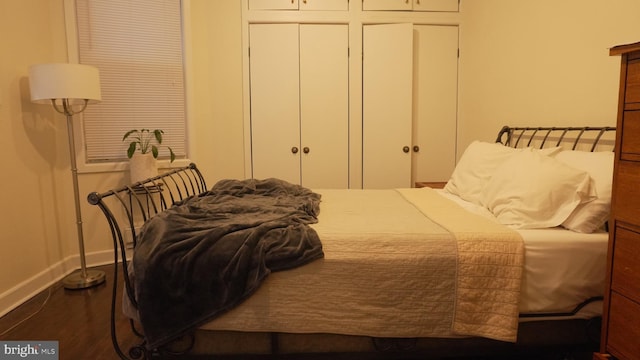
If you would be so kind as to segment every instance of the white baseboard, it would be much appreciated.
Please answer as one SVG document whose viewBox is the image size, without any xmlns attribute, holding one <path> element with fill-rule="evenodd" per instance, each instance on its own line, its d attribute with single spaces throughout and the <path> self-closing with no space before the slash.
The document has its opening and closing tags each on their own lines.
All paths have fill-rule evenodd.
<svg viewBox="0 0 640 360">
<path fill-rule="evenodd" d="M 67 275 L 80 268 L 80 262 L 79 255 L 73 255 L 45 269 L 39 273 L 9 289 L 0 295 L 0 317 L 1 317 L 57 282 Z M 112 264 L 114 259 L 113 250 L 106 250 L 97 252 L 86 254 L 86 261 L 87 267 L 99 266 L 101 265 Z"/>
</svg>

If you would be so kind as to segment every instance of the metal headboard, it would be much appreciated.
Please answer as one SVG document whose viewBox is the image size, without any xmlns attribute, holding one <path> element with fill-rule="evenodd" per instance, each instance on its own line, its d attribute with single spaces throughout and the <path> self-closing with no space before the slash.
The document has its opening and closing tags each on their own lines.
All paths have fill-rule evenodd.
<svg viewBox="0 0 640 360">
<path fill-rule="evenodd" d="M 544 148 L 560 146 L 568 150 L 601 151 L 613 150 L 615 143 L 615 127 L 514 127 L 504 126 L 500 131 L 495 141 L 514 148 L 525 147 L 529 147 Z"/>
<path fill-rule="evenodd" d="M 118 265 L 121 261 L 125 287 L 125 291 L 131 303 L 137 308 L 132 282 L 128 274 L 127 248 L 135 248 L 137 241 L 137 229 L 148 219 L 174 205 L 188 198 L 202 193 L 208 190 L 204 178 L 194 163 L 187 166 L 174 169 L 154 177 L 102 193 L 93 192 L 88 195 L 88 202 L 99 207 L 105 215 L 111 232 L 114 249 L 114 273 L 111 310 L 111 336 L 114 347 L 119 357 L 123 359 L 129 359 L 121 350 L 116 337 L 116 297 L 118 282 Z M 140 344 L 130 349 L 129 354 L 132 358 L 151 357 L 144 345 L 144 341 Z M 130 323 L 134 333 L 144 338 L 135 328 L 133 319 Z"/>
</svg>

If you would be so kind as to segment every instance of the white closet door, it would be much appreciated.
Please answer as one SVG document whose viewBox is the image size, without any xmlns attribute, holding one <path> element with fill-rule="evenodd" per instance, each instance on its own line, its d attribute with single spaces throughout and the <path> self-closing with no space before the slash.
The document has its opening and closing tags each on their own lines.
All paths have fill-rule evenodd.
<svg viewBox="0 0 640 360">
<path fill-rule="evenodd" d="M 412 65 L 413 37 L 413 24 L 392 24 L 388 25 L 363 25 L 363 188 L 388 188 L 411 187 L 411 159 L 412 95 L 413 69 Z"/>
<path fill-rule="evenodd" d="M 250 61 L 252 160 L 253 178 L 276 177 L 294 183 L 300 183 L 300 154 L 299 85 L 298 24 L 252 24 L 249 29 L 250 45 Z"/>
<path fill-rule="evenodd" d="M 300 91 L 302 170 L 302 185 L 312 188 L 348 188 L 348 128 L 349 124 L 348 29 L 348 25 L 316 25 L 306 24 L 300 26 Z"/>
<path fill-rule="evenodd" d="M 413 154 L 413 181 L 445 182 L 449 179 L 455 166 L 456 158 L 457 98 L 458 52 L 458 26 L 415 25 L 414 30 L 415 42 L 414 57 L 415 78 L 414 89 L 414 115 L 413 144 L 420 146 L 420 151 Z"/>
</svg>

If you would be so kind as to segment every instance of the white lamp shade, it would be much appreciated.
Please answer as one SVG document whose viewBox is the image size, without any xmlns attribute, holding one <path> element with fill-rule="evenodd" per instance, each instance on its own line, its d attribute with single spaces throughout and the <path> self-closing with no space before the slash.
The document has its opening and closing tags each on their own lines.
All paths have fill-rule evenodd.
<svg viewBox="0 0 640 360">
<path fill-rule="evenodd" d="M 32 102 L 39 103 L 50 103 L 52 99 L 69 99 L 72 103 L 86 99 L 91 103 L 95 103 L 101 101 L 101 94 L 99 74 L 98 69 L 92 66 L 80 64 L 58 63 L 31 65 L 29 66 L 29 80 Z"/>
</svg>

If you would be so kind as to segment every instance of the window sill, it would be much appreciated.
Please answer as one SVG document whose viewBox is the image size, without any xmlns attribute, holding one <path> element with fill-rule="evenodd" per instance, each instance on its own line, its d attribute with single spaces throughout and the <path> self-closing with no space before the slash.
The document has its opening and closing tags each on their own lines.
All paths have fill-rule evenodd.
<svg viewBox="0 0 640 360">
<path fill-rule="evenodd" d="M 129 170 L 129 165 L 128 161 L 120 161 L 116 162 L 94 163 L 88 163 L 78 164 L 78 173 L 81 174 L 102 173 L 115 172 L 123 172 Z M 157 164 L 159 169 L 166 169 L 185 166 L 189 165 L 192 161 L 189 159 L 177 159 L 172 163 L 168 160 L 158 160 Z"/>
</svg>

